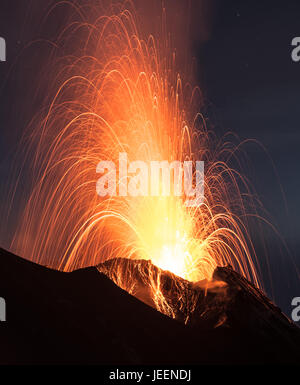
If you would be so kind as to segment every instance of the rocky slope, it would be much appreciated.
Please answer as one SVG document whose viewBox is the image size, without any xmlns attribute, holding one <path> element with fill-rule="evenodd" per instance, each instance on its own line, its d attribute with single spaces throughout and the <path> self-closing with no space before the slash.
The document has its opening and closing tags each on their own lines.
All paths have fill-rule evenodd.
<svg viewBox="0 0 300 385">
<path fill-rule="evenodd" d="M 118 287 L 107 277 L 95 268 L 89 268 L 67 273 L 58 272 L 29 262 L 0 249 L 0 297 L 5 298 L 7 306 L 7 322 L 0 322 L 0 363 L 19 364 L 139 364 L 235 364 L 258 363 L 300 363 L 299 341 L 300 335 L 299 329 L 290 321 L 261 293 L 229 268 L 217 269 L 214 276 L 216 282 L 225 282 L 206 290 L 203 284 L 193 286 L 185 281 L 178 281 L 169 273 L 162 272 L 163 290 L 168 293 L 175 312 L 175 319 L 165 316 Z M 178 285 L 182 285 L 195 294 L 197 298 L 196 305 L 192 312 L 180 306 L 175 307 Z M 127 266 L 126 270 L 135 282 L 140 278 L 136 271 L 145 272 L 145 262 L 135 262 Z M 140 285 L 139 296 L 147 303 L 147 288 Z M 109 269 L 107 264 L 101 270 Z"/>
</svg>

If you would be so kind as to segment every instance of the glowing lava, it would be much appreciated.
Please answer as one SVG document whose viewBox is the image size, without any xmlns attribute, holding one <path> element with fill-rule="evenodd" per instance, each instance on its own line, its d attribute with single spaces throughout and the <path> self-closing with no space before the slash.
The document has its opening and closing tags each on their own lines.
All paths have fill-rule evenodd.
<svg viewBox="0 0 300 385">
<path fill-rule="evenodd" d="M 127 258 L 150 259 L 158 266 L 190 281 L 210 279 L 216 266 L 230 265 L 257 285 L 259 284 L 254 261 L 251 256 L 255 256 L 248 234 L 244 196 L 251 196 L 250 189 L 241 175 L 226 163 L 234 155 L 235 149 L 227 140 L 221 144 L 207 127 L 204 117 L 196 109 L 202 102 L 200 89 L 191 87 L 175 69 L 175 54 L 166 36 L 141 38 L 133 13 L 121 6 L 119 10 L 107 16 L 96 16 L 95 9 L 81 21 L 87 10 L 78 11 L 80 19 L 65 28 L 56 45 L 71 54 L 60 57 L 55 64 L 55 74 L 50 72 L 49 84 L 55 85 L 55 95 L 52 99 L 46 115 L 39 125 L 29 128 L 31 140 L 28 153 L 32 155 L 33 185 L 22 219 L 22 223 L 13 243 L 13 249 L 36 262 L 66 271 L 97 264 L 111 258 Z M 117 196 L 101 198 L 96 194 L 96 166 L 101 159 L 117 162 L 119 152 L 127 152 L 129 161 L 140 160 L 147 162 L 154 160 L 201 160 L 205 162 L 205 199 L 203 204 L 196 207 L 185 207 L 182 198 L 176 196 L 140 197 Z M 155 293 L 159 292 L 159 282 L 153 283 Z M 77 41 L 72 52 L 72 41 Z"/>
</svg>

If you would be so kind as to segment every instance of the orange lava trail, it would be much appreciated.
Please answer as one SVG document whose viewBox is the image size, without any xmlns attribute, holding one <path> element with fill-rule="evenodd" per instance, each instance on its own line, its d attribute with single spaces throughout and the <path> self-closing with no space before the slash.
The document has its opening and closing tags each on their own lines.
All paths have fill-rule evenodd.
<svg viewBox="0 0 300 385">
<path fill-rule="evenodd" d="M 257 263 L 247 224 L 247 207 L 253 206 L 252 193 L 247 180 L 236 170 L 229 166 L 228 160 L 235 155 L 236 148 L 226 141 L 220 142 L 206 125 L 205 117 L 197 109 L 202 103 L 200 90 L 184 80 L 188 77 L 175 71 L 175 53 L 167 36 L 141 38 L 134 11 L 121 5 L 112 7 L 107 16 L 100 15 L 96 8 L 74 7 L 77 18 L 66 26 L 56 42 L 62 51 L 69 51 L 76 41 L 74 52 L 56 58 L 55 73 L 52 83 L 56 91 L 45 118 L 29 132 L 31 137 L 28 153 L 34 151 L 34 159 L 32 163 L 33 187 L 23 214 L 23 218 L 11 248 L 36 262 L 66 271 L 97 264 L 111 258 L 128 258 L 151 259 L 154 264 L 190 281 L 210 279 L 216 266 L 230 265 L 259 287 Z M 196 207 L 185 207 L 182 196 L 99 197 L 96 192 L 96 184 L 99 177 L 95 170 L 100 160 L 111 160 L 117 164 L 121 152 L 128 153 L 128 161 L 140 160 L 147 162 L 154 160 L 201 160 L 205 162 L 205 198 L 203 204 Z M 245 202 L 245 195 L 250 203 Z"/>
</svg>

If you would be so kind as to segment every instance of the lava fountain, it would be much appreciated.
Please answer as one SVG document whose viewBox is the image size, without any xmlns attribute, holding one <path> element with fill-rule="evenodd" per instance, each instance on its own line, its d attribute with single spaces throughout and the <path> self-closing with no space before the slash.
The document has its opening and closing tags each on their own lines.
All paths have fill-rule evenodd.
<svg viewBox="0 0 300 385">
<path fill-rule="evenodd" d="M 106 16 L 99 15 L 96 7 L 74 7 L 77 17 L 65 27 L 58 38 L 53 52 L 55 73 L 51 81 L 55 94 L 43 119 L 29 127 L 30 141 L 26 148 L 32 171 L 32 188 L 11 248 L 38 263 L 66 271 L 102 263 L 110 259 L 133 259 L 150 260 L 155 265 L 191 282 L 205 280 L 209 282 L 216 267 L 230 265 L 242 275 L 258 286 L 257 261 L 248 230 L 245 196 L 251 202 L 251 190 L 246 180 L 239 171 L 230 167 L 229 162 L 236 154 L 236 148 L 226 140 L 220 141 L 207 126 L 205 117 L 198 110 L 203 104 L 201 91 L 185 79 L 189 77 L 176 71 L 176 57 L 169 35 L 141 37 L 135 12 L 121 5 L 113 5 Z M 126 153 L 129 161 L 205 161 L 204 201 L 195 207 L 185 207 L 183 198 L 172 194 L 168 196 L 113 196 L 99 197 L 95 191 L 99 176 L 95 171 L 100 160 L 118 162 L 119 153 Z M 161 296 L 159 274 L 150 280 L 154 297 Z M 127 280 L 121 276 L 118 283 L 128 291 Z M 116 187 L 119 193 L 123 188 L 121 179 Z M 63 55 L 55 55 L 58 46 Z M 132 180 L 136 175 L 127 176 Z"/>
</svg>

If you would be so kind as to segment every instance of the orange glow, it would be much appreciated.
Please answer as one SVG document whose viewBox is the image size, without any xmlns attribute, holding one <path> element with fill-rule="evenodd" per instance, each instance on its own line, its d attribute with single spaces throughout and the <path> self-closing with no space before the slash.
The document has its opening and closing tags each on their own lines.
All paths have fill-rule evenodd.
<svg viewBox="0 0 300 385">
<path fill-rule="evenodd" d="M 223 266 L 228 264 L 259 286 L 253 251 L 245 220 L 246 210 L 243 195 L 251 195 L 247 183 L 239 173 L 228 166 L 227 161 L 236 151 L 228 142 L 220 143 L 206 126 L 205 118 L 196 110 L 202 104 L 200 90 L 191 86 L 175 69 L 175 55 L 166 36 L 142 38 L 135 21 L 134 13 L 121 7 L 108 16 L 95 17 L 95 9 L 89 19 L 68 25 L 59 38 L 59 45 L 63 48 L 76 41 L 75 53 L 57 59 L 55 77 L 52 83 L 57 89 L 44 120 L 31 131 L 31 147 L 34 151 L 32 192 L 24 212 L 22 223 L 13 243 L 13 249 L 36 262 L 66 271 L 97 264 L 111 258 L 151 259 L 154 264 L 190 281 L 210 279 L 216 266 Z M 140 160 L 147 162 L 154 160 L 203 160 L 205 164 L 205 201 L 199 207 L 185 207 L 182 197 L 118 197 L 100 198 L 96 193 L 96 166 L 100 160 L 113 160 L 117 165 L 119 152 L 127 152 L 129 161 Z M 153 292 L 159 296 L 159 282 L 157 277 L 153 285 Z"/>
</svg>

